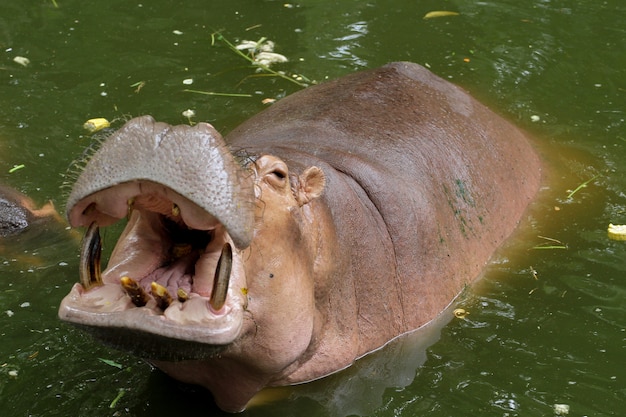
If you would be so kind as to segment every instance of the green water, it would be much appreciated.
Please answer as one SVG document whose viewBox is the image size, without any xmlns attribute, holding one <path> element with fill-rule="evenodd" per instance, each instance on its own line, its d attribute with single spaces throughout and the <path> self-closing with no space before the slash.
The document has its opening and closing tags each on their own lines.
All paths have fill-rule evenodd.
<svg viewBox="0 0 626 417">
<path fill-rule="evenodd" d="M 458 84 L 536 136 L 544 159 L 555 170 L 519 234 L 496 258 L 483 279 L 463 293 L 455 305 L 471 312 L 464 320 L 455 319 L 418 338 L 403 340 L 331 378 L 280 395 L 284 398 L 244 413 L 251 416 L 317 416 L 354 414 L 384 416 L 554 416 L 554 404 L 568 404 L 570 416 L 623 416 L 626 412 L 626 243 L 607 240 L 608 223 L 626 224 L 626 4 L 619 0 L 376 1 L 300 1 L 287 8 L 284 1 L 137 1 L 5 0 L 0 5 L 0 181 L 23 191 L 41 205 L 49 200 L 63 208 L 62 175 L 91 139 L 81 126 L 90 117 L 105 117 L 111 120 L 144 114 L 172 123 L 187 123 L 182 111 L 193 108 L 196 120 L 207 120 L 224 133 L 264 107 L 260 100 L 281 97 L 300 88 L 277 78 L 259 77 L 221 43 L 212 46 L 211 33 L 220 29 L 231 40 L 268 38 L 276 42 L 278 51 L 291 59 L 280 68 L 320 81 L 400 59 L 428 65 L 433 72 Z M 2 416 L 202 416 L 219 413 L 200 390 L 179 385 L 135 358 L 104 348 L 56 319 L 58 303 L 77 279 L 77 239 L 60 224 L 49 222 L 18 237 L 0 242 L 0 408 Z M 206 96 L 182 91 L 186 89 L 251 94 L 248 98 Z M 539 236 L 559 240 L 567 249 L 539 250 L 530 248 L 548 241 Z M 432 10 L 452 10 L 461 15 L 425 20 L 421 17 Z M 570 199 L 567 192 L 595 177 Z M 12 61 L 16 55 L 30 59 L 28 67 Z M 97 358 L 113 359 L 122 369 L 108 365 Z"/>
</svg>

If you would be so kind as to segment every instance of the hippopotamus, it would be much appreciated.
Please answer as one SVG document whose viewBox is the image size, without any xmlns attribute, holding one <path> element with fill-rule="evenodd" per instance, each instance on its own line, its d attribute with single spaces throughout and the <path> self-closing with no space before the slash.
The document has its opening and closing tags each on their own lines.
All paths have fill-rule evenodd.
<svg viewBox="0 0 626 417">
<path fill-rule="evenodd" d="M 395 338 L 425 325 L 449 305 L 467 284 L 478 278 L 494 253 L 513 232 L 540 186 L 543 165 L 526 134 L 457 87 L 416 64 L 399 62 L 316 85 L 285 97 L 231 131 L 224 139 L 209 123 L 173 126 L 146 116 L 134 118 L 105 140 L 87 161 L 68 198 L 67 215 L 71 226 L 88 228 L 81 248 L 80 279 L 61 303 L 59 315 L 109 345 L 139 355 L 175 379 L 207 388 L 220 409 L 238 413 L 262 388 L 309 382 L 340 370 Z M 100 267 L 100 229 L 123 219 L 127 222 L 103 272 Z"/>
<path fill-rule="evenodd" d="M 16 235 L 26 230 L 33 224 L 44 218 L 51 217 L 59 217 L 53 205 L 50 201 L 40 208 L 37 208 L 34 202 L 28 197 L 14 189 L 5 185 L 0 185 L 0 237 L 6 237 Z"/>
</svg>

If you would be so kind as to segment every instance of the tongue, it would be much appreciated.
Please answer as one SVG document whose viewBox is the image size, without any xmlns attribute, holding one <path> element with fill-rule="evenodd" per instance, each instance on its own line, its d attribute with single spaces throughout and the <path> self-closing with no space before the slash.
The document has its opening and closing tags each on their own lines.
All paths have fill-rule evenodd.
<svg viewBox="0 0 626 417">
<path fill-rule="evenodd" d="M 149 289 L 153 282 L 155 282 L 165 287 L 170 294 L 177 294 L 178 289 L 181 288 L 187 293 L 192 293 L 192 276 L 187 270 L 191 261 L 186 258 L 181 258 L 174 263 L 165 267 L 161 267 L 140 281 L 142 285 L 147 291 Z"/>
</svg>

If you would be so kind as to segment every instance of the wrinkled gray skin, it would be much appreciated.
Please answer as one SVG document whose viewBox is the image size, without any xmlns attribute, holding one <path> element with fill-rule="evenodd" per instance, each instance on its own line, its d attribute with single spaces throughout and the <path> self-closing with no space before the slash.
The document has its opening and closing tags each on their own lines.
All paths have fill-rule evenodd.
<svg viewBox="0 0 626 417">
<path fill-rule="evenodd" d="M 540 185 L 541 164 L 523 133 L 470 97 L 467 93 L 414 64 L 396 63 L 309 88 L 282 100 L 229 133 L 225 142 L 208 124 L 172 127 L 145 117 L 132 120 L 103 144 L 78 179 L 68 202 L 68 216 L 72 226 L 87 226 L 95 220 L 101 227 L 130 215 L 102 278 L 102 284 L 75 285 L 60 307 L 60 317 L 85 329 L 104 342 L 142 356 L 176 379 L 206 387 L 223 410 L 240 411 L 261 388 L 304 382 L 335 372 L 399 335 L 424 325 L 444 309 L 466 284 L 477 278 L 495 250 L 513 231 Z M 130 276 L 147 290 L 153 280 L 163 284 L 173 294 L 181 287 L 191 294 L 188 301 L 176 301 L 163 310 L 151 299 L 145 307 L 136 307 L 119 285 L 121 276 Z M 225 242 L 233 246 L 232 269 L 226 304 L 216 312 L 209 304 L 217 261 Z M 173 255 L 172 248 L 182 243 L 194 249 L 188 255 Z"/>
</svg>

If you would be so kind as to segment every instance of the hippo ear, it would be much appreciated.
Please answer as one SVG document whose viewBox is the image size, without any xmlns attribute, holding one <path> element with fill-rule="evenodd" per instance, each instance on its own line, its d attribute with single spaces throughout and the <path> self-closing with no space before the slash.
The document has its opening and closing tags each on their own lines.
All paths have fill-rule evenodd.
<svg viewBox="0 0 626 417">
<path fill-rule="evenodd" d="M 295 194 L 296 199 L 299 205 L 301 206 L 320 196 L 322 193 L 326 182 L 325 175 L 321 169 L 315 166 L 311 166 L 304 171 L 298 178 L 298 187 Z"/>
</svg>

